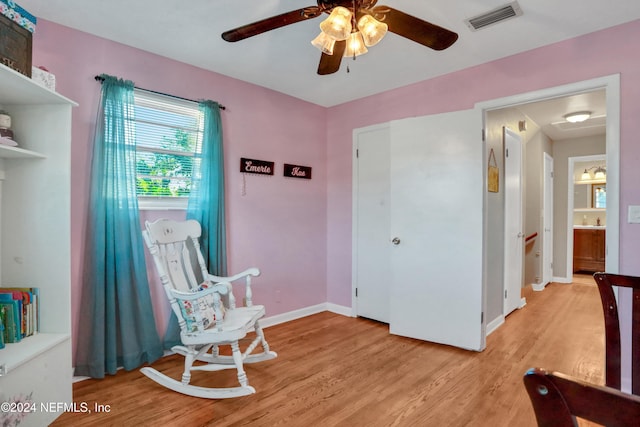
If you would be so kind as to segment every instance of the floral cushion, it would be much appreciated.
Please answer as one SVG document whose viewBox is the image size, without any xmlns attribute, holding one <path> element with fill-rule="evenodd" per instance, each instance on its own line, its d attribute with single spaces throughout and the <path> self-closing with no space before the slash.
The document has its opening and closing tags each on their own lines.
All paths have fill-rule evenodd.
<svg viewBox="0 0 640 427">
<path fill-rule="evenodd" d="M 186 323 L 188 332 L 197 332 L 201 329 L 198 326 L 198 321 L 202 319 L 202 330 L 212 327 L 217 322 L 216 316 L 214 306 L 214 300 L 213 293 L 193 300 L 178 300 L 183 317 Z M 193 291 L 194 293 L 209 288 L 210 284 L 206 282 L 201 284 L 198 288 Z M 223 312 L 222 318 L 224 318 L 225 310 L 224 305 L 220 302 L 221 311 Z"/>
</svg>

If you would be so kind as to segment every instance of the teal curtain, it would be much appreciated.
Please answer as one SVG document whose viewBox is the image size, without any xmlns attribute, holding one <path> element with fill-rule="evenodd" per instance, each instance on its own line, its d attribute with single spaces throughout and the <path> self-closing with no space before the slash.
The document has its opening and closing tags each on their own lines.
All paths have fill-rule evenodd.
<svg viewBox="0 0 640 427">
<path fill-rule="evenodd" d="M 221 276 L 227 276 L 226 238 L 223 143 L 222 128 L 219 103 L 211 101 L 201 101 L 198 105 L 203 118 L 203 130 L 202 147 L 195 159 L 187 211 L 187 219 L 195 219 L 202 225 L 202 235 L 200 241 L 202 253 L 210 273 Z M 164 343 L 165 349 L 180 343 L 177 319 L 172 312 Z"/>
<path fill-rule="evenodd" d="M 163 353 L 153 314 L 145 263 L 136 192 L 136 149 L 133 128 L 134 112 L 133 83 L 102 74 L 102 92 L 96 123 L 91 171 L 90 198 L 84 254 L 83 284 L 77 346 L 75 375 L 103 378 L 105 374 L 115 374 L 118 367 L 130 370 L 159 359 Z"/>
<path fill-rule="evenodd" d="M 201 154 L 196 158 L 194 175 L 187 210 L 187 219 L 197 220 L 202 226 L 201 248 L 210 273 L 221 276 L 227 276 L 226 241 L 225 204 L 224 181 L 224 165 L 222 135 L 222 128 L 219 103 L 211 101 L 201 101 L 199 106 L 204 122 L 202 146 Z"/>
</svg>

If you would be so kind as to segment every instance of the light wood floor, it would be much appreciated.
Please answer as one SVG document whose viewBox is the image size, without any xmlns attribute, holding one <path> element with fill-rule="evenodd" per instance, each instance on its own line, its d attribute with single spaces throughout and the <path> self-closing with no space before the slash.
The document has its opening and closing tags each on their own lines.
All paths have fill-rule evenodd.
<svg viewBox="0 0 640 427">
<path fill-rule="evenodd" d="M 185 396 L 163 388 L 136 371 L 119 373 L 103 380 L 88 380 L 74 384 L 74 400 L 79 403 L 109 405 L 110 413 L 64 413 L 54 426 L 242 426 L 440 426 L 536 426 L 535 418 L 521 378 L 528 368 L 536 366 L 558 371 L 603 385 L 604 346 L 602 312 L 596 286 L 579 283 L 568 285 L 552 283 L 542 292 L 525 291 L 527 306 L 509 315 L 505 324 L 488 337 L 486 351 L 477 353 L 390 335 L 387 325 L 361 318 L 355 319 L 326 312 L 265 329 L 266 335 L 273 350 L 279 353 L 278 359 L 245 367 L 251 383 L 258 391 L 253 396 L 213 401 Z M 203 386 L 235 385 L 235 370 L 214 373 L 197 372 L 195 384 Z M 153 365 L 174 378 L 180 378 L 183 362 L 176 356 L 169 356 Z"/>
</svg>

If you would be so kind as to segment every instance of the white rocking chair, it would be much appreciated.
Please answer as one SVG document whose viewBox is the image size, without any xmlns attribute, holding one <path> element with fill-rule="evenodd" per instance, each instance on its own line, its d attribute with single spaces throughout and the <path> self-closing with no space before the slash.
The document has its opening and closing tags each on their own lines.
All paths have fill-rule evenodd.
<svg viewBox="0 0 640 427">
<path fill-rule="evenodd" d="M 258 320 L 265 315 L 264 305 L 252 305 L 251 277 L 260 275 L 258 268 L 251 268 L 231 277 L 221 277 L 208 274 L 198 241 L 201 234 L 201 227 L 197 221 L 189 220 L 182 222 L 162 219 L 152 223 L 146 222 L 146 229 L 143 234 L 173 311 L 178 319 L 181 332 L 180 336 L 183 345 L 174 346 L 171 350 L 185 357 L 184 371 L 180 382 L 150 367 L 145 367 L 140 370 L 146 376 L 169 389 L 191 396 L 206 398 L 229 398 L 243 396 L 255 393 L 255 389 L 249 385 L 242 363 L 252 363 L 273 359 L 278 355 L 270 350 Z M 191 371 L 213 371 L 236 368 L 240 387 L 210 388 L 190 385 Z M 245 278 L 245 307 L 237 307 L 233 293 L 232 282 Z M 240 350 L 239 341 L 251 331 L 255 331 L 256 336 L 244 351 Z M 231 345 L 232 356 L 219 354 L 219 345 Z M 262 352 L 252 354 L 258 345 L 262 346 Z M 195 361 L 207 363 L 193 366 Z"/>
</svg>

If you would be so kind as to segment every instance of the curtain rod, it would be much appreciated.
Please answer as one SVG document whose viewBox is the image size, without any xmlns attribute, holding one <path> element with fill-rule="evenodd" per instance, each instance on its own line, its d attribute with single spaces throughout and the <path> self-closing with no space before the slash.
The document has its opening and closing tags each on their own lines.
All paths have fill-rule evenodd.
<svg viewBox="0 0 640 427">
<path fill-rule="evenodd" d="M 156 94 L 170 97 L 174 98 L 191 102 L 198 103 L 198 101 L 187 98 L 182 97 L 157 91 L 142 88 L 135 86 L 135 88 L 141 90 L 152 93 Z M 101 84 L 104 80 L 104 78 L 100 76 L 94 76 L 95 80 L 100 82 Z M 222 110 L 226 110 L 226 106 L 219 104 L 219 108 Z"/>
</svg>

